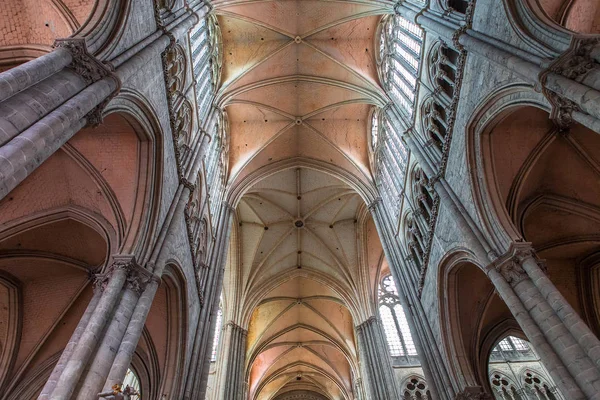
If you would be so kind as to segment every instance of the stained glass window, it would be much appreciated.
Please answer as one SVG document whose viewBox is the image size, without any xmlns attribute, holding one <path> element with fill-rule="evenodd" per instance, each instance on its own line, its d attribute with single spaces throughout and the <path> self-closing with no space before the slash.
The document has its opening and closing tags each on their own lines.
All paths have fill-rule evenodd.
<svg viewBox="0 0 600 400">
<path fill-rule="evenodd" d="M 397 290 L 391 274 L 382 279 L 379 289 L 379 312 L 390 351 L 390 353 L 393 357 L 404 356 L 416 356 L 417 352 L 414 343 L 404 311 L 399 299 Z"/>
</svg>

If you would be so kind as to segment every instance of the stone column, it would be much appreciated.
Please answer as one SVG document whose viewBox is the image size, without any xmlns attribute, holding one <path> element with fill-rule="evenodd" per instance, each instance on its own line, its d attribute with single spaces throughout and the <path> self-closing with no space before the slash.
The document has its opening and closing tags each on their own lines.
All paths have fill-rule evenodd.
<svg viewBox="0 0 600 400">
<path fill-rule="evenodd" d="M 142 334 L 146 319 L 152 305 L 153 300 L 159 286 L 160 282 L 159 278 L 153 277 L 152 281 L 149 283 L 138 301 L 124 336 L 120 344 L 109 374 L 102 391 L 104 392 L 110 390 L 113 386 L 122 384 L 124 378 L 129 367 L 139 340 Z"/>
<path fill-rule="evenodd" d="M 405 312 L 425 377 L 430 386 L 430 390 L 436 399 L 451 399 L 454 394 L 444 362 L 433 336 L 415 289 L 417 282 L 412 280 L 403 271 L 407 268 L 397 242 L 394 241 L 391 229 L 386 219 L 382 201 L 378 199 L 369 205 L 369 210 L 373 217 L 378 234 L 393 277 L 398 287 L 398 293 Z M 439 388 L 447 388 L 443 391 L 437 390 Z M 413 317 L 413 312 L 417 314 L 417 318 Z"/>
<path fill-rule="evenodd" d="M 141 294 L 145 289 L 148 283 L 154 280 L 151 273 L 137 264 L 134 257 L 122 257 L 130 262 L 125 284 L 118 304 L 112 314 L 112 318 L 98 344 L 96 352 L 88 365 L 84 374 L 84 378 L 78 390 L 76 399 L 83 400 L 93 398 L 101 391 L 110 372 L 117 353 L 121 348 L 125 334 Z"/>
<path fill-rule="evenodd" d="M 66 400 L 70 399 L 85 369 L 93 355 L 98 342 L 101 338 L 106 325 L 112 315 L 113 310 L 119 299 L 121 291 L 126 281 L 128 269 L 131 263 L 127 260 L 116 259 L 106 273 L 98 275 L 96 282 L 102 294 L 83 332 L 79 338 L 71 338 L 72 341 L 77 341 L 73 351 L 63 369 L 49 398 L 58 400 L 62 399 Z M 76 331 L 74 335 L 80 335 Z"/>
<path fill-rule="evenodd" d="M 494 285 L 527 336 L 550 374 L 565 396 L 570 399 L 600 399 L 600 374 L 598 353 L 600 346 L 597 339 L 586 326 L 541 270 L 531 248 L 529 243 L 514 243 L 506 254 L 499 258 L 487 268 L 487 272 Z"/>
<path fill-rule="evenodd" d="M 244 377 L 247 331 L 230 320 L 224 327 L 221 338 L 223 345 L 224 352 L 221 353 L 222 360 L 219 360 L 220 366 L 218 383 L 219 381 L 219 393 L 218 400 L 244 400 L 243 394 L 245 381 Z"/>
<path fill-rule="evenodd" d="M 223 202 L 216 231 L 217 235 L 207 264 L 208 274 L 201 296 L 204 300 L 195 335 L 191 361 L 186 378 L 184 399 L 204 398 L 210 362 L 209 356 L 214 335 L 216 321 L 222 284 L 224 267 L 229 241 L 231 225 L 231 220 L 234 210 L 229 204 Z"/>
<path fill-rule="evenodd" d="M 14 88 L 1 96 L 0 109 L 0 177 L 0 198 L 2 198 L 21 182 L 36 168 L 74 135 L 78 131 L 87 124 L 97 124 L 100 120 L 101 113 L 104 107 L 120 87 L 120 80 L 110 67 L 89 54 L 84 39 L 64 39 L 56 42 L 57 50 L 49 55 L 40 59 L 0 74 L 0 87 L 31 72 L 31 76 L 18 82 Z M 33 73 L 32 68 L 39 68 L 46 71 Z"/>
<path fill-rule="evenodd" d="M 397 385 L 393 373 L 390 356 L 380 322 L 377 318 L 373 316 L 361 324 L 356 327 L 359 350 L 361 358 L 360 362 L 365 375 L 365 381 L 368 383 L 367 388 L 368 398 L 372 400 L 387 400 L 399 398 L 396 387 Z"/>
<path fill-rule="evenodd" d="M 93 296 L 69 341 L 51 374 L 37 400 L 47 400 L 54 389 L 59 378 L 63 371 L 66 364 L 69 360 L 74 351 L 90 320 L 96 309 L 101 298 L 102 292 L 97 285 L 95 286 Z"/>
</svg>

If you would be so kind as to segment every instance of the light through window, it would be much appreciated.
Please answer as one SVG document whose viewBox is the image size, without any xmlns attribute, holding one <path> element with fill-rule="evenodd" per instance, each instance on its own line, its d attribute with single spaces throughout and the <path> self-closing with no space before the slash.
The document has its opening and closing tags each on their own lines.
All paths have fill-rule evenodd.
<svg viewBox="0 0 600 400">
<path fill-rule="evenodd" d="M 373 112 L 373 116 L 371 138 L 372 143 L 377 143 L 375 156 L 376 172 L 376 180 L 385 208 L 389 212 L 391 217 L 398 221 L 405 183 L 407 164 L 408 166 L 408 152 L 401 138 L 401 133 L 399 130 L 400 122 L 394 114 L 394 112 L 390 107 L 383 109 L 377 109 Z"/>
<path fill-rule="evenodd" d="M 390 353 L 393 357 L 404 356 L 417 356 L 416 350 L 404 311 L 399 299 L 397 289 L 391 275 L 387 275 L 381 282 L 379 290 L 379 312 L 390 351 Z"/>
<path fill-rule="evenodd" d="M 139 395 L 131 396 L 131 400 L 136 400 L 141 399 L 141 386 L 140 381 L 136 373 L 130 368 L 128 368 L 123 383 L 122 388 L 124 389 L 129 386 L 133 388 Z"/>
<path fill-rule="evenodd" d="M 215 331 L 212 349 L 211 358 L 211 362 L 215 362 L 216 361 L 218 345 L 219 344 L 220 336 L 222 329 L 222 311 L 220 307 L 219 309 L 216 322 Z"/>
<path fill-rule="evenodd" d="M 384 27 L 381 31 L 379 57 L 381 76 L 385 87 L 396 105 L 408 115 L 412 116 L 415 101 L 423 37 L 423 32 L 418 26 L 399 15 L 393 15 L 384 20 Z"/>
</svg>

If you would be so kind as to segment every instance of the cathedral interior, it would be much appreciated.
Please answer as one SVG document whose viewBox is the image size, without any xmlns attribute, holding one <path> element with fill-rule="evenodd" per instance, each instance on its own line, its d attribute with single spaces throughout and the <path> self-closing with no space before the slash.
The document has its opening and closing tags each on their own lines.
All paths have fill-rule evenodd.
<svg viewBox="0 0 600 400">
<path fill-rule="evenodd" d="M 600 0 L 1 0 L 0 5 L 0 400 L 600 400 Z"/>
</svg>

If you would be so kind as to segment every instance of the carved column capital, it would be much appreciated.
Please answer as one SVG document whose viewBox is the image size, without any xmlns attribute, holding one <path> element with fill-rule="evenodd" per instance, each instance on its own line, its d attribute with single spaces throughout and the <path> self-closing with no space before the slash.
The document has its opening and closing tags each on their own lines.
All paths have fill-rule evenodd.
<svg viewBox="0 0 600 400">
<path fill-rule="evenodd" d="M 545 265 L 542 260 L 539 260 L 534 250 L 529 242 L 513 242 L 506 253 L 496 259 L 489 267 L 492 268 L 501 274 L 508 283 L 513 287 L 520 282 L 529 277 L 523 267 L 524 261 L 529 258 L 533 258 L 537 262 L 541 269 L 545 271 Z"/>
<path fill-rule="evenodd" d="M 117 75 L 114 73 L 115 69 L 113 65 L 107 62 L 103 62 L 99 60 L 88 51 L 85 38 L 68 38 L 66 39 L 57 39 L 52 47 L 57 48 L 61 48 L 65 49 L 71 53 L 72 59 L 71 63 L 66 67 L 71 69 L 83 78 L 87 85 L 90 85 L 105 78 L 112 78 L 116 83 L 116 87 L 115 91 L 86 115 L 87 124 L 94 127 L 99 125 L 102 121 L 104 108 L 120 90 L 121 86 L 121 82 Z"/>
<path fill-rule="evenodd" d="M 558 128 L 560 133 L 564 133 L 568 132 L 573 123 L 573 113 L 577 111 L 581 111 L 580 107 L 576 103 L 549 90 L 544 90 L 546 97 L 552 106 L 550 118 Z"/>
<path fill-rule="evenodd" d="M 382 198 L 381 197 L 377 197 L 370 203 L 369 203 L 367 207 L 369 212 L 372 213 L 375 211 L 378 206 L 378 203 L 382 202 Z"/>
<path fill-rule="evenodd" d="M 53 48 L 62 48 L 67 50 L 71 53 L 72 61 L 68 66 L 84 79 L 88 85 L 107 77 L 114 76 L 114 67 L 110 64 L 104 63 L 97 59 L 91 54 L 88 51 L 85 39 L 81 38 L 68 38 L 66 39 L 57 39 L 54 44 Z"/>
<path fill-rule="evenodd" d="M 104 291 L 110 279 L 115 272 L 121 270 L 125 271 L 126 277 L 126 287 L 135 291 L 136 293 L 141 294 L 145 289 L 148 283 L 153 281 L 158 282 L 160 279 L 151 272 L 138 264 L 134 256 L 130 255 L 118 255 L 113 257 L 113 262 L 108 268 L 105 273 L 95 274 L 94 285 L 95 285 L 94 290 Z"/>
</svg>

